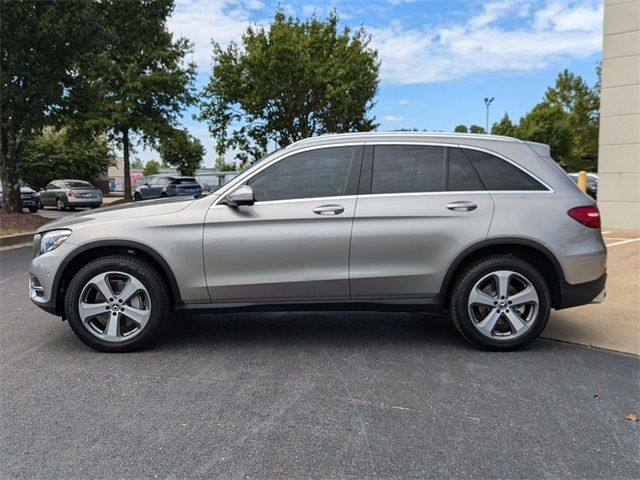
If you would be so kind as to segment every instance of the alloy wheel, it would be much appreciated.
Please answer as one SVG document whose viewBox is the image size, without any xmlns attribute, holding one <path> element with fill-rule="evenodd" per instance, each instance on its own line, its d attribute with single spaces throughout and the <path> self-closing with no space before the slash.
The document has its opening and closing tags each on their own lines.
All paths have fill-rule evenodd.
<svg viewBox="0 0 640 480">
<path fill-rule="evenodd" d="M 128 340 L 142 332 L 150 318 L 151 312 L 151 306 L 149 293 L 144 285 L 136 278 L 128 273 L 116 271 L 111 271 L 98 274 L 86 283 L 81 293 L 78 306 L 78 312 L 81 320 L 86 329 L 93 335 L 101 339 L 111 342 L 120 342 Z"/>
<path fill-rule="evenodd" d="M 468 297 L 468 311 L 474 327 L 483 335 L 493 340 L 504 341 L 512 340 L 522 336 L 533 326 L 538 315 L 540 300 L 537 292 L 531 281 L 521 274 L 510 270 L 498 270 L 485 275 L 474 284 Z"/>
</svg>

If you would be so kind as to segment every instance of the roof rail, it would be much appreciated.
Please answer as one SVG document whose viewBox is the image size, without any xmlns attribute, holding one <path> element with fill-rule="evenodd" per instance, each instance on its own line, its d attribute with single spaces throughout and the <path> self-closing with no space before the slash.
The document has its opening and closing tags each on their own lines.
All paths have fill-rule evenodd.
<svg viewBox="0 0 640 480">
<path fill-rule="evenodd" d="M 332 138 L 341 139 L 339 138 L 361 137 L 372 138 L 386 136 L 402 136 L 423 137 L 427 138 L 434 137 L 466 138 L 475 139 L 482 139 L 518 143 L 523 143 L 523 141 L 515 138 L 510 137 L 486 134 L 453 133 L 449 132 L 421 132 L 399 131 L 381 132 L 377 131 L 375 132 L 359 132 L 332 134 L 324 134 L 303 139 L 292 143 L 289 147 Z"/>
</svg>

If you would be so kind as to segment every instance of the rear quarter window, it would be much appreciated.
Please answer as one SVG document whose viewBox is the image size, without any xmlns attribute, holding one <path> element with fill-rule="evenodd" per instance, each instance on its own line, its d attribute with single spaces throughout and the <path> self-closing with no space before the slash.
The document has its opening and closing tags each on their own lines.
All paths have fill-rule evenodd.
<svg viewBox="0 0 640 480">
<path fill-rule="evenodd" d="M 501 191 L 543 191 L 548 189 L 535 179 L 523 171 L 506 161 L 496 156 L 489 153 L 476 150 L 463 148 L 462 150 L 464 154 L 478 174 L 486 190 Z"/>
</svg>

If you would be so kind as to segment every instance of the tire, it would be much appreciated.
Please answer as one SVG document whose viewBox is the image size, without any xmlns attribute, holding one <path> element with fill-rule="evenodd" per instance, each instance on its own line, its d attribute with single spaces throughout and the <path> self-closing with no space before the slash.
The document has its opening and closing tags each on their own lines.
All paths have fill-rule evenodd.
<svg viewBox="0 0 640 480">
<path fill-rule="evenodd" d="M 473 263 L 463 270 L 456 278 L 450 302 L 451 318 L 454 325 L 464 338 L 476 346 L 484 349 L 502 351 L 516 350 L 524 347 L 536 339 L 545 328 L 550 314 L 551 302 L 550 290 L 544 278 L 537 269 L 527 262 L 511 255 L 501 255 L 483 258 Z"/>
<path fill-rule="evenodd" d="M 170 314 L 169 291 L 159 272 L 145 261 L 135 257 L 119 255 L 112 255 L 94 260 L 77 272 L 70 282 L 65 299 L 65 310 L 70 326 L 78 338 L 90 347 L 103 352 L 127 352 L 141 349 L 156 339 L 166 324 Z M 121 299 L 117 297 L 122 294 L 127 298 Z M 110 285 L 106 291 L 105 284 Z"/>
<path fill-rule="evenodd" d="M 134 195 L 134 201 L 141 201 L 142 199 L 141 195 L 139 194 L 141 193 L 136 192 Z"/>
<path fill-rule="evenodd" d="M 166 192 L 162 192 L 160 196 L 160 198 L 163 198 L 168 197 L 168 196 Z"/>
<path fill-rule="evenodd" d="M 55 205 L 58 211 L 62 211 L 65 210 L 66 206 L 65 208 L 64 201 L 59 197 L 57 198 L 56 199 L 56 203 Z"/>
<path fill-rule="evenodd" d="M 36 213 L 38 210 L 38 206 L 37 204 L 33 206 L 29 206 L 28 208 L 31 214 L 32 213 Z"/>
</svg>

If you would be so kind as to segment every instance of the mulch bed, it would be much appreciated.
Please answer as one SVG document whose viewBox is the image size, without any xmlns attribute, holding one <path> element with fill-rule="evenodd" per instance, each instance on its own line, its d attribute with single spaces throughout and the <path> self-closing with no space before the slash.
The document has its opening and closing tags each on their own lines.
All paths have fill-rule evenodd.
<svg viewBox="0 0 640 480">
<path fill-rule="evenodd" d="M 51 221 L 51 218 L 46 218 L 36 214 L 24 213 L 0 213 L 0 235 L 9 235 L 24 232 L 29 232 L 34 231 L 41 226 Z"/>
<path fill-rule="evenodd" d="M 134 202 L 131 200 L 120 199 L 105 205 L 103 206 L 111 206 L 123 204 Z"/>
</svg>

